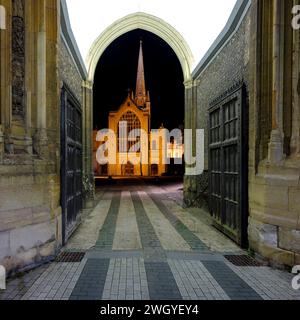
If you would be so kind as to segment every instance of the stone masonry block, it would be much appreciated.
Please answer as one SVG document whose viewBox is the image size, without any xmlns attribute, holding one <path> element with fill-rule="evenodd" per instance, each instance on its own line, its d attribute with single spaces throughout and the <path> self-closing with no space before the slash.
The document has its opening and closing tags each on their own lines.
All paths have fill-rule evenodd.
<svg viewBox="0 0 300 320">
<path fill-rule="evenodd" d="M 278 239 L 278 237 L 277 226 L 262 223 L 250 217 L 249 222 L 249 229 L 248 227 L 249 239 L 250 243 L 256 247 L 257 247 L 262 243 L 273 247 L 277 247 Z"/>
<path fill-rule="evenodd" d="M 48 222 L 44 223 L 35 225 L 27 226 L 21 229 L 12 230 L 10 233 L 10 242 L 11 252 L 16 253 L 26 251 L 32 248 L 38 247 L 48 242 L 55 240 L 55 227 L 52 222 Z"/>
<path fill-rule="evenodd" d="M 291 187 L 289 190 L 289 210 L 298 214 L 300 213 L 300 188 L 295 188 Z"/>
<path fill-rule="evenodd" d="M 1 260 L 4 258 L 8 255 L 9 255 L 10 250 L 9 245 L 9 232 L 0 232 L 0 263 L 1 265 Z"/>
<path fill-rule="evenodd" d="M 292 230 L 281 228 L 279 228 L 279 244 L 280 248 L 294 252 L 296 252 L 300 254 L 300 231 L 296 230 Z"/>
</svg>

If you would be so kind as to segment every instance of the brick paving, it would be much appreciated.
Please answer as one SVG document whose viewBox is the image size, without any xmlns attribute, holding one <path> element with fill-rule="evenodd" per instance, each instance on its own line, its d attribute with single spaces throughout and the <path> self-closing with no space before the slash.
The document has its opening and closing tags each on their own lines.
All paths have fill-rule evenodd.
<svg viewBox="0 0 300 320">
<path fill-rule="evenodd" d="M 191 248 L 193 250 L 198 250 L 203 251 L 208 250 L 208 249 L 202 241 L 192 232 L 172 213 L 162 201 L 162 197 L 151 193 L 151 197 L 154 202 L 159 210 L 169 221 L 178 233 L 181 234 L 184 239 L 188 244 Z"/>
<path fill-rule="evenodd" d="M 163 188 L 129 183 L 123 190 L 121 185 L 111 186 L 101 190 L 98 204 L 74 235 L 67 247 L 68 251 L 80 252 L 85 248 L 85 256 L 81 262 L 53 262 L 8 280 L 6 291 L 0 291 L 0 300 L 166 300 L 300 300 L 300 291 L 293 290 L 291 284 L 293 275 L 286 271 L 275 270 L 268 267 L 237 267 L 224 258 L 225 253 L 246 254 L 220 234 L 206 223 L 204 219 L 199 219 L 196 224 L 201 227 L 197 232 L 190 227 L 195 224 L 195 214 L 179 207 L 178 202 L 174 200 L 171 206 L 167 185 Z M 127 216 L 131 222 L 130 231 L 123 230 Z M 125 238 L 127 250 L 114 250 L 114 246 L 120 249 Z M 171 188 L 173 198 L 179 199 L 180 195 L 176 196 L 175 188 Z M 164 234 L 162 226 L 166 227 L 168 234 Z M 126 212 L 127 208 L 132 208 L 133 212 Z M 178 245 L 178 250 L 174 250 L 174 243 Z M 122 209 L 122 220 L 118 218 Z M 130 239 L 131 230 L 134 238 Z M 190 224 L 189 217 L 193 220 Z M 88 244 L 83 243 L 87 239 Z M 155 216 L 150 216 L 155 212 Z"/>
<path fill-rule="evenodd" d="M 229 296 L 226 293 L 214 278 L 208 270 L 204 266 L 202 262 L 190 260 L 188 261 L 178 260 L 168 260 L 175 278 L 179 289 L 182 296 L 184 300 L 230 300 Z"/>
<path fill-rule="evenodd" d="M 148 300 L 150 299 L 147 279 L 145 267 L 143 259 L 133 258 L 122 258 L 120 259 L 111 259 L 110 264 L 107 275 L 106 281 L 102 298 L 104 300 Z"/>
<path fill-rule="evenodd" d="M 70 300 L 100 300 L 102 296 L 109 266 L 109 259 L 88 259 L 82 272 L 70 297 Z"/>
<path fill-rule="evenodd" d="M 232 300 L 262 300 L 262 298 L 258 295 L 254 289 L 250 287 L 247 283 L 223 262 L 217 261 L 204 261 L 203 264 L 204 266 L 210 273 L 226 293 Z"/>
</svg>

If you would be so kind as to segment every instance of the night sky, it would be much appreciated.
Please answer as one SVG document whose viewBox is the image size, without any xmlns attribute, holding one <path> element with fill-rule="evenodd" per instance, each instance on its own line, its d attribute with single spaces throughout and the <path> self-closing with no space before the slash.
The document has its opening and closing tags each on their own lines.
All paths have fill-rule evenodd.
<svg viewBox="0 0 300 320">
<path fill-rule="evenodd" d="M 135 91 L 140 40 L 143 39 L 143 45 L 146 85 L 146 89 L 150 91 L 152 115 L 152 129 L 160 128 L 161 123 L 170 130 L 176 128 L 184 123 L 184 90 L 182 69 L 179 61 L 174 52 L 168 44 L 154 34 L 141 30 L 135 30 L 120 37 L 109 46 L 102 56 L 98 64 L 96 71 L 94 85 L 94 128 L 97 129 L 107 128 L 109 111 L 114 111 L 118 109 L 127 96 L 129 88 Z"/>
</svg>

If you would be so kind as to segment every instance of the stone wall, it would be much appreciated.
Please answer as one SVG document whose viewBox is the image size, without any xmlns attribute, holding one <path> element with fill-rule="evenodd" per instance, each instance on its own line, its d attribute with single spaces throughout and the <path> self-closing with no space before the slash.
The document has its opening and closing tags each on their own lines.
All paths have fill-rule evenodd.
<svg viewBox="0 0 300 320">
<path fill-rule="evenodd" d="M 226 45 L 205 70 L 196 78 L 197 94 L 197 128 L 205 128 L 205 169 L 208 169 L 208 131 L 207 133 L 208 110 L 209 106 L 212 101 L 220 96 L 230 88 L 240 81 L 244 81 L 247 87 L 249 82 L 249 49 L 250 27 L 250 17 L 248 13 L 238 30 L 232 37 Z"/>
<path fill-rule="evenodd" d="M 56 254 L 61 245 L 61 219 L 60 196 L 60 150 L 59 123 L 60 119 L 58 79 L 57 68 L 57 47 L 59 35 L 58 25 L 58 9 L 56 0 L 40 0 L 38 6 L 35 0 L 1 0 L 0 4 L 5 7 L 7 15 L 7 30 L 0 30 L 0 64 L 1 68 L 0 87 L 0 263 L 6 267 L 8 274 L 28 268 L 50 259 Z M 18 34 L 21 29 L 23 34 Z"/>
<path fill-rule="evenodd" d="M 84 208 L 91 207 L 94 205 L 94 177 L 92 157 L 93 152 L 92 147 L 92 141 L 93 129 L 92 125 L 93 121 L 93 116 L 92 107 L 93 103 L 92 99 L 93 95 L 92 92 L 93 86 L 91 82 L 87 80 L 88 76 L 86 68 L 82 58 L 71 27 L 66 0 L 60 0 L 61 18 L 61 36 L 59 48 L 59 62 L 60 84 L 61 89 L 64 83 L 73 94 L 80 104 L 82 109 L 82 113 L 83 163 L 83 180 L 84 202 Z"/>
<path fill-rule="evenodd" d="M 259 1 L 254 0 L 251 11 L 252 26 L 251 35 L 250 70 L 249 141 L 250 148 L 249 157 L 249 208 L 250 212 L 249 229 L 249 236 L 250 248 L 261 257 L 265 258 L 275 265 L 293 266 L 300 263 L 300 129 L 300 121 L 299 112 L 300 108 L 298 87 L 300 66 L 299 43 L 300 32 L 291 28 L 291 12 L 292 6 L 300 3 L 294 0 Z M 283 33 L 285 38 L 280 38 Z"/>
<path fill-rule="evenodd" d="M 70 44 L 72 47 L 75 43 L 68 43 L 65 38 L 63 34 L 61 34 L 58 50 L 58 69 L 60 86 L 61 92 L 67 88 L 68 88 L 68 95 L 72 96 L 78 102 L 78 106 L 81 110 L 82 120 L 83 124 L 84 113 L 83 100 L 83 87 L 82 87 L 84 80 L 79 70 L 74 57 L 70 48 Z M 81 213 L 77 214 L 76 221 L 72 227 L 72 232 L 74 232 L 80 223 L 81 219 Z M 68 229 L 64 226 L 67 224 L 66 217 L 67 215 L 62 207 L 63 210 L 62 215 L 65 220 L 65 223 L 63 223 L 63 228 Z M 67 241 L 71 234 L 64 235 L 63 243 Z M 59 104 L 61 108 L 62 103 L 60 99 Z M 82 165 L 84 164 L 82 158 Z M 85 126 L 82 124 L 83 128 Z"/>
<path fill-rule="evenodd" d="M 78 69 L 70 51 L 64 39 L 61 38 L 59 48 L 59 59 L 58 59 L 60 82 L 61 80 L 61 87 L 63 83 L 67 85 L 70 89 L 78 101 L 82 104 L 83 99 L 82 90 L 83 79 Z"/>
<path fill-rule="evenodd" d="M 188 100 L 186 104 L 191 106 L 193 116 L 196 119 L 194 125 L 192 123 L 191 127 L 196 126 L 197 129 L 205 129 L 205 170 L 208 170 L 208 134 L 207 130 L 208 110 L 210 103 L 221 95 L 238 82 L 244 81 L 247 87 L 249 82 L 249 50 L 250 28 L 250 15 L 248 11 L 241 24 L 227 42 L 199 75 L 194 75 L 192 88 L 187 90 L 187 94 Z M 206 172 L 201 176 L 185 176 L 185 201 L 187 205 L 195 205 L 199 204 L 202 206 L 204 202 L 201 193 L 207 185 L 207 174 Z"/>
<path fill-rule="evenodd" d="M 237 82 L 243 80 L 247 87 L 249 102 L 248 108 L 249 120 L 249 166 L 248 170 L 249 180 L 249 225 L 248 232 L 249 248 L 259 257 L 267 260 L 271 265 L 292 266 L 300 263 L 300 114 L 299 78 L 300 62 L 300 31 L 291 29 L 291 13 L 293 5 L 300 4 L 299 0 L 252 0 L 239 26 L 212 57 L 208 55 L 206 60 L 202 61 L 194 73 L 192 81 L 186 85 L 186 128 L 202 128 L 206 129 L 205 156 L 205 168 L 208 169 L 207 108 L 212 101 Z M 185 176 L 185 199 L 187 204 L 198 204 L 193 200 L 198 198 L 204 176 Z M 219 43 L 228 35 L 218 38 Z"/>
</svg>

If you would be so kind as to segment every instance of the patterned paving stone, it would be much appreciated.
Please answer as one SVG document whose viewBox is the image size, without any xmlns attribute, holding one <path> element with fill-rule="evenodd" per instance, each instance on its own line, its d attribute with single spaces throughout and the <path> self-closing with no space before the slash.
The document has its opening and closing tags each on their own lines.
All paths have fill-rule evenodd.
<svg viewBox="0 0 300 320">
<path fill-rule="evenodd" d="M 265 300 L 300 300 L 300 290 L 294 290 L 291 285 L 294 275 L 288 273 L 284 271 L 279 270 L 275 270 L 268 267 L 237 267 L 229 263 L 227 265 L 240 277 L 250 286 Z"/>
<path fill-rule="evenodd" d="M 226 293 L 232 300 L 260 300 L 262 299 L 259 294 L 244 281 L 230 268 L 223 262 L 213 261 L 204 261 L 203 264 Z"/>
<path fill-rule="evenodd" d="M 96 248 L 107 248 L 112 249 L 115 233 L 116 224 L 119 211 L 120 204 L 121 198 L 121 192 L 119 191 L 115 191 L 113 197 L 110 208 L 105 221 L 101 230 L 100 230 L 98 239 L 96 243 Z"/>
<path fill-rule="evenodd" d="M 141 245 L 139 232 L 136 220 L 136 216 L 131 196 L 129 191 L 123 191 L 121 196 L 121 200 L 118 217 L 116 225 L 116 229 L 115 234 L 113 245 L 113 250 L 136 250 L 141 249 Z"/>
<path fill-rule="evenodd" d="M 65 249 L 68 250 L 75 251 L 82 250 L 86 251 L 90 249 L 95 246 L 95 244 L 99 237 L 99 233 L 102 228 L 107 216 L 109 210 L 111 206 L 112 197 L 112 193 L 102 193 L 103 197 L 100 197 L 98 205 L 92 211 L 89 215 L 84 218 L 82 223 L 69 240 L 67 244 Z"/>
<path fill-rule="evenodd" d="M 190 215 L 184 208 L 178 213 L 178 205 L 171 205 L 167 195 L 168 189 L 146 187 L 135 183 L 135 184 L 108 186 L 101 193 L 98 204 L 83 223 L 84 227 L 78 229 L 74 236 L 74 240 L 68 249 L 82 249 L 86 254 L 81 263 L 53 262 L 14 279 L 8 280 L 6 291 L 0 293 L 0 299 L 9 300 L 78 300 L 147 300 L 151 299 L 196 300 L 255 300 L 259 299 L 272 300 L 300 300 L 300 292 L 291 288 L 292 275 L 288 272 L 275 270 L 267 267 L 236 267 L 224 258 L 223 254 L 227 249 L 235 246 L 222 243 L 225 238 L 216 236 L 216 230 L 209 231 L 211 227 L 203 218 L 197 220 L 197 214 Z M 186 249 L 182 250 L 184 246 L 180 245 L 177 250 L 164 250 L 163 240 L 180 239 L 186 243 Z M 156 228 L 162 217 L 169 227 L 164 231 L 172 234 L 160 236 L 163 228 Z M 207 243 L 211 242 L 207 237 L 213 237 L 213 251 L 209 251 L 201 240 L 206 239 Z M 127 213 L 131 221 L 136 220 L 136 225 L 125 230 Z M 158 211 L 149 218 L 150 211 L 145 209 L 150 204 Z M 199 226 L 206 225 L 198 229 L 197 236 L 192 228 L 195 219 Z M 129 250 L 137 241 L 139 233 L 140 243 L 134 250 Z M 152 198 L 140 196 L 145 189 Z M 124 249 L 120 249 L 122 240 L 127 241 Z M 126 197 L 121 197 L 121 190 L 126 190 Z M 205 233 L 200 238 L 199 232 Z M 120 209 L 123 211 L 120 219 Z"/>
<path fill-rule="evenodd" d="M 148 286 L 145 268 L 143 259 L 131 258 L 125 258 L 121 259 L 111 259 L 108 271 L 105 285 L 102 298 L 104 300 L 112 300 L 113 296 L 118 298 L 115 300 L 149 300 L 149 295 Z"/>
<path fill-rule="evenodd" d="M 89 259 L 86 264 L 70 297 L 70 300 L 101 300 L 102 297 L 108 270 L 109 266 L 109 259 Z"/>
<path fill-rule="evenodd" d="M 193 251 L 194 250 L 208 251 L 208 249 L 206 245 L 192 232 L 172 213 L 162 201 L 161 196 L 156 195 L 158 194 L 149 193 L 149 195 L 160 211 L 170 222 L 178 233 L 182 236 L 189 245 Z"/>
<path fill-rule="evenodd" d="M 181 294 L 184 300 L 228 300 L 230 299 L 226 293 L 210 273 L 204 266 L 201 262 L 196 261 L 178 260 L 169 260 L 169 264 L 171 268 L 178 286 Z"/>
<path fill-rule="evenodd" d="M 152 225 L 159 240 L 163 249 L 168 250 L 174 250 L 191 251 L 190 247 L 180 234 L 176 231 L 167 218 L 163 215 L 149 196 L 146 192 L 141 191 L 138 193 L 143 204 L 144 208 L 149 220 Z"/>
<path fill-rule="evenodd" d="M 22 276 L 19 276 L 13 279 L 8 280 L 7 284 L 7 288 L 4 292 L 4 290 L 0 290 L 0 300 L 13 300 L 17 299 L 18 300 L 22 298 L 39 278 L 42 276 L 47 268 L 49 268 L 49 264 L 46 264 L 36 269 L 26 273 Z"/>
<path fill-rule="evenodd" d="M 142 202 L 137 192 L 132 192 L 131 194 L 134 205 L 136 216 L 137 221 L 140 232 L 141 241 L 145 256 L 145 260 L 165 260 L 166 256 L 160 242 L 150 221 L 147 215 Z"/>
<path fill-rule="evenodd" d="M 50 265 L 44 266 L 25 275 L 22 279 L 18 278 L 8 282 L 8 290 L 4 293 L 8 293 L 14 288 L 11 296 L 6 298 L 1 296 L 1 299 L 31 300 L 57 300 L 68 299 L 78 280 L 80 274 L 85 264 L 86 260 L 84 260 L 80 263 L 53 263 Z M 17 287 L 14 286 L 18 283 Z"/>
<path fill-rule="evenodd" d="M 145 262 L 145 267 L 146 271 L 149 290 L 150 298 L 152 300 L 183 300 L 179 290 L 170 267 L 167 262 Z"/>
<path fill-rule="evenodd" d="M 152 300 L 181 300 L 182 298 L 170 268 L 166 261 L 157 261 L 160 260 L 166 260 L 166 256 L 154 229 L 145 211 L 142 201 L 136 192 L 132 194 L 133 200 L 137 217 L 137 220 L 140 231 L 142 245 L 146 256 L 145 266 L 150 298 Z"/>
</svg>

